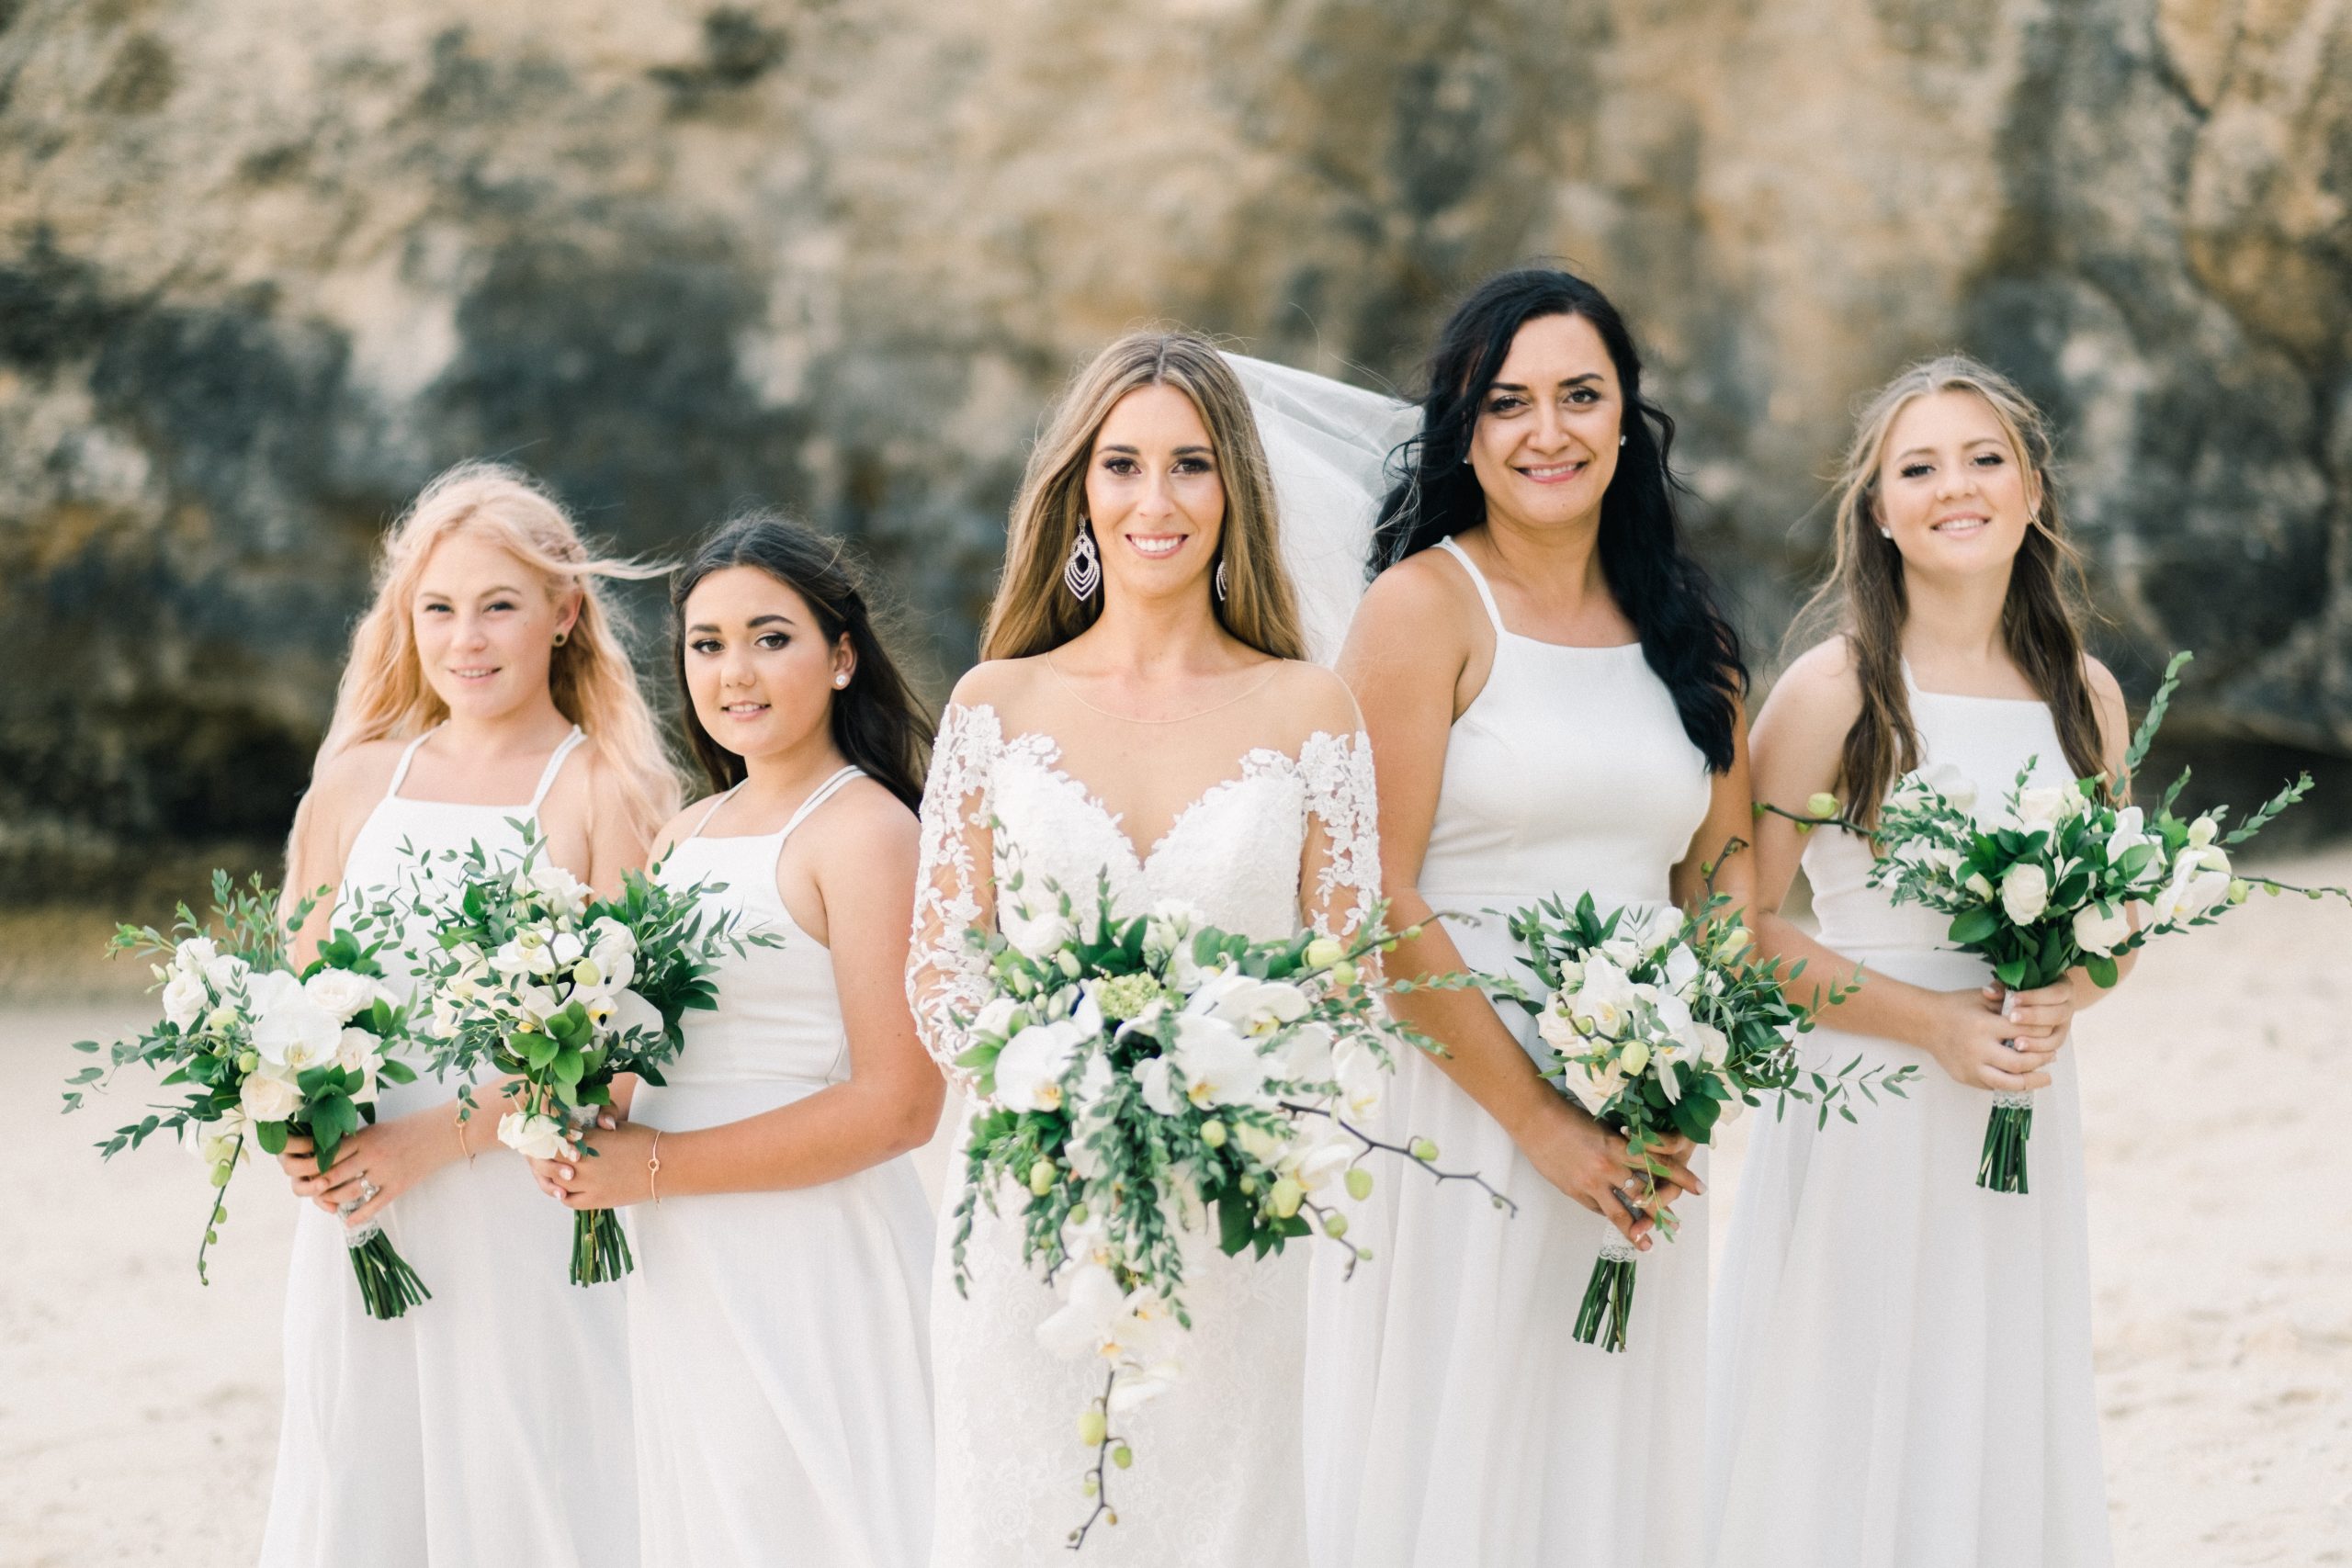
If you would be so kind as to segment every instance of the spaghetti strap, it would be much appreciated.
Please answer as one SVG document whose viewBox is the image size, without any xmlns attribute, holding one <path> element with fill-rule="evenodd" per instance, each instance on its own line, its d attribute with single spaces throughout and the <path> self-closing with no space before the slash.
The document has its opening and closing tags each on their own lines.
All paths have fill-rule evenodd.
<svg viewBox="0 0 2352 1568">
<path fill-rule="evenodd" d="M 440 726 L 435 726 L 413 739 L 402 751 L 387 789 L 385 798 L 389 799 L 396 797 L 411 766 L 413 757 L 421 747 Z"/>
<path fill-rule="evenodd" d="M 694 828 L 685 837 L 684 842 L 699 838 L 718 809 L 741 788 L 745 781 L 741 782 L 716 795 L 697 820 Z"/>
<path fill-rule="evenodd" d="M 567 758 L 586 738 L 584 730 L 576 725 L 550 756 L 526 810 L 529 815 L 536 816 Z"/>
<path fill-rule="evenodd" d="M 854 765 L 847 765 L 831 775 L 813 792 L 796 810 L 779 835 L 779 847 L 805 819 L 843 785 L 855 778 L 864 776 L 863 770 Z"/>
<path fill-rule="evenodd" d="M 1450 536 L 1438 541 L 1438 547 L 1451 554 L 1464 569 L 1478 594 L 1497 634 L 1500 636 L 1506 631 L 1498 605 L 1485 575 L 1453 536 Z"/>
</svg>

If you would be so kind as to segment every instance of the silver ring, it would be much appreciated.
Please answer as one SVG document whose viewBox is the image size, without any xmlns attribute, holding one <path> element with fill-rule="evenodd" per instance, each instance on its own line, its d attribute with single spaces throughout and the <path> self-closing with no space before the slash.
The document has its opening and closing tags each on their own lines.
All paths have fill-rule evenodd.
<svg viewBox="0 0 2352 1568">
<path fill-rule="evenodd" d="M 372 1201 L 379 1195 L 381 1190 L 363 1176 L 360 1188 L 360 1197 L 363 1204 Z"/>
</svg>

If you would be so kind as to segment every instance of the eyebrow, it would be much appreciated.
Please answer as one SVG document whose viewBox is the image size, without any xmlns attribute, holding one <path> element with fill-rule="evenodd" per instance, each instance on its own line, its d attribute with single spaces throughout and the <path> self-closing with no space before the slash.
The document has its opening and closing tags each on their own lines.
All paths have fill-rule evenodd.
<svg viewBox="0 0 2352 1568">
<path fill-rule="evenodd" d="M 1597 383 L 1601 379 L 1599 371 L 1582 373 L 1565 378 L 1557 384 L 1564 386 L 1575 386 L 1587 383 Z M 1529 389 L 1525 385 L 1513 382 L 1497 381 L 1489 385 L 1489 391 L 1504 390 L 1523 392 Z"/>
<path fill-rule="evenodd" d="M 752 618 L 745 624 L 748 629 L 771 625 L 789 626 L 793 624 L 789 616 L 780 614 L 768 614 Z M 687 627 L 688 635 L 719 632 L 722 628 L 712 623 L 700 623 Z"/>
<path fill-rule="evenodd" d="M 513 586 L 498 585 L 482 591 L 478 596 L 485 598 L 496 595 L 520 596 L 523 591 Z M 447 600 L 452 600 L 458 596 L 438 590 L 425 588 L 419 591 L 420 596 Z"/>
<path fill-rule="evenodd" d="M 1193 444 L 1174 448 L 1173 456 L 1213 456 L 1212 449 L 1205 446 Z M 1102 453 L 1141 457 L 1140 449 L 1131 445 L 1114 444 L 1099 448 Z"/>
</svg>

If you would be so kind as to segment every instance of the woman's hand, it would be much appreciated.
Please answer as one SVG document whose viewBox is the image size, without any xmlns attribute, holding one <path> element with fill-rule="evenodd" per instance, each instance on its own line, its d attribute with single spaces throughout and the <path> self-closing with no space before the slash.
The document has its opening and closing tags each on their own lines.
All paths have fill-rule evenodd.
<svg viewBox="0 0 2352 1568">
<path fill-rule="evenodd" d="M 2073 1012 L 2072 996 L 2063 985 L 2018 993 L 2010 1016 L 2002 1015 L 2003 988 L 1995 983 L 1979 990 L 1934 993 L 1928 1029 L 1920 1043 L 1954 1080 L 1973 1089 L 2021 1092 L 2046 1087 L 2052 1080 L 2047 1069 L 2064 1043 Z"/>
<path fill-rule="evenodd" d="M 345 1219 L 347 1226 L 362 1225 L 401 1195 L 458 1157 L 459 1146 L 451 1130 L 456 1111 L 442 1105 L 362 1128 L 343 1141 L 318 1201 L 332 1213 L 347 1200 L 361 1199 L 359 1207 Z"/>
<path fill-rule="evenodd" d="M 1679 1191 L 1703 1193 L 1703 1185 L 1686 1164 L 1692 1145 L 1679 1137 L 1654 1146 L 1647 1156 L 1648 1171 L 1632 1155 L 1626 1139 L 1608 1131 L 1566 1099 L 1555 1095 L 1553 1108 L 1544 1111 L 1529 1129 L 1513 1131 L 1514 1139 L 1538 1172 L 1566 1195 L 1609 1220 L 1639 1249 L 1648 1250 L 1657 1212 L 1670 1206 Z"/>
<path fill-rule="evenodd" d="M 650 1166 L 657 1129 L 617 1121 L 608 1111 L 599 1116 L 595 1129 L 578 1135 L 573 1157 L 531 1161 L 533 1173 L 542 1190 L 573 1210 L 616 1209 L 644 1201 L 654 1196 L 654 1177 Z"/>
<path fill-rule="evenodd" d="M 358 1179 L 356 1168 L 349 1164 L 356 1150 L 354 1140 L 346 1139 L 339 1145 L 328 1171 L 322 1172 L 317 1162 L 315 1141 L 307 1134 L 290 1134 L 277 1159 L 288 1177 L 296 1198 L 315 1201 L 325 1212 L 334 1213 L 342 1198 L 327 1199 L 329 1191 L 340 1191 L 343 1196 L 356 1196 Z"/>
</svg>

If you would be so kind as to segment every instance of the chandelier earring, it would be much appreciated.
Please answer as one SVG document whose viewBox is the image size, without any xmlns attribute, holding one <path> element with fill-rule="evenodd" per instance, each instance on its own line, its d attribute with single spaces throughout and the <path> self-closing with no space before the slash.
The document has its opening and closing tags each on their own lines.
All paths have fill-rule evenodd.
<svg viewBox="0 0 2352 1568">
<path fill-rule="evenodd" d="M 1100 588 L 1102 581 L 1101 561 L 1089 520 L 1082 515 L 1062 573 L 1066 587 L 1073 597 L 1081 603 L 1091 601 Z"/>
</svg>

